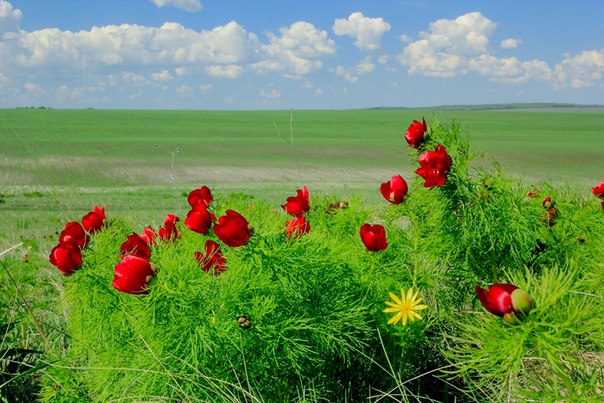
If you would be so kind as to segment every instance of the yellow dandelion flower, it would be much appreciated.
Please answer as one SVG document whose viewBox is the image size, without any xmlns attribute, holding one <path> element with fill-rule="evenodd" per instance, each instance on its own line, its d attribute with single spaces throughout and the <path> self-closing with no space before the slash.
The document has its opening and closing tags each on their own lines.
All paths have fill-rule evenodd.
<svg viewBox="0 0 604 403">
<path fill-rule="evenodd" d="M 396 325 L 399 320 L 402 320 L 403 327 L 407 324 L 408 318 L 412 323 L 416 318 L 421 320 L 422 316 L 416 312 L 427 308 L 427 305 L 419 305 L 423 298 L 417 298 L 420 291 L 416 291 L 414 295 L 411 287 L 405 296 L 405 290 L 401 287 L 401 296 L 400 298 L 392 292 L 388 293 L 392 301 L 386 301 L 386 303 L 389 307 L 383 310 L 386 313 L 396 313 L 391 319 L 389 319 L 388 324 Z"/>
</svg>

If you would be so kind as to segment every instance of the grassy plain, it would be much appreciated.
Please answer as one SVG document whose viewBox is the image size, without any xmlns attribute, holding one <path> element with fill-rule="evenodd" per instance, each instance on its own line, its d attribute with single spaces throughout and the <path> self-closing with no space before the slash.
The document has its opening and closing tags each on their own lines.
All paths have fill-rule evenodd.
<svg viewBox="0 0 604 403">
<path fill-rule="evenodd" d="M 303 184 L 308 184 L 312 191 L 339 197 L 349 197 L 352 192 L 369 201 L 379 199 L 378 185 L 397 172 L 407 177 L 414 175 L 415 161 L 411 161 L 403 138 L 404 132 L 413 119 L 447 122 L 458 121 L 476 149 L 484 154 L 481 163 L 488 164 L 492 159 L 500 162 L 506 174 L 526 177 L 529 183 L 546 180 L 584 188 L 584 194 L 603 176 L 604 136 L 604 111 L 596 109 L 557 108 L 553 109 L 467 110 L 441 109 L 396 109 L 325 111 L 158 111 L 17 109 L 0 111 L 0 246 L 7 246 L 22 238 L 37 238 L 71 217 L 87 212 L 93 204 L 107 203 L 109 210 L 138 220 L 161 219 L 165 210 L 185 210 L 181 193 L 205 183 L 216 192 L 243 192 L 277 202 Z"/>
</svg>

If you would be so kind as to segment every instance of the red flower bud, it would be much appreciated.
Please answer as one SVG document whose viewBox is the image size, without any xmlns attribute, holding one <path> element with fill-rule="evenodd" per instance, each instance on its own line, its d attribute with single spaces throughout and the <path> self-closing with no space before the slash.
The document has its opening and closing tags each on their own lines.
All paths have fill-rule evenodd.
<svg viewBox="0 0 604 403">
<path fill-rule="evenodd" d="M 157 235 L 155 231 L 149 226 L 148 226 L 144 228 L 144 232 L 140 235 L 141 239 L 150 247 L 155 245 L 156 243 L 156 239 Z"/>
<path fill-rule="evenodd" d="M 382 225 L 378 224 L 372 225 L 367 223 L 362 225 L 360 229 L 360 235 L 363 243 L 368 250 L 373 251 L 380 251 L 386 249 L 388 245 L 386 237 L 385 229 Z"/>
<path fill-rule="evenodd" d="M 282 207 L 287 213 L 297 217 L 304 215 L 304 213 L 308 212 L 310 208 L 309 205 L 309 193 L 306 185 L 302 190 L 300 189 L 297 190 L 297 196 L 288 197 L 286 203 Z"/>
<path fill-rule="evenodd" d="M 249 225 L 246 219 L 239 213 L 233 210 L 227 210 L 226 215 L 219 217 L 218 222 L 214 224 L 214 232 L 217 237 L 228 246 L 233 247 L 241 246 L 247 243 L 251 235 Z"/>
<path fill-rule="evenodd" d="M 148 260 L 132 255 L 128 255 L 123 257 L 121 261 L 115 266 L 115 275 L 112 284 L 115 289 L 122 292 L 132 294 L 141 294 L 149 292 L 147 288 L 152 277 L 155 273 L 155 271 Z"/>
<path fill-rule="evenodd" d="M 534 303 L 530 295 L 523 290 L 512 284 L 505 284 L 497 283 L 490 286 L 488 291 L 476 285 L 475 290 L 478 298 L 486 310 L 495 315 L 503 318 L 510 323 L 516 323 L 516 317 L 521 318 L 528 314 L 533 307 Z"/>
<path fill-rule="evenodd" d="M 211 214 L 207 209 L 206 205 L 202 203 L 197 204 L 189 211 L 185 220 L 185 226 L 191 230 L 195 232 L 203 234 L 207 234 L 209 231 L 215 218 L 214 214 Z"/>
<path fill-rule="evenodd" d="M 451 166 L 451 159 L 444 148 L 439 144 L 435 150 L 422 153 L 419 157 L 420 168 L 416 169 L 416 173 L 425 179 L 424 184 L 426 188 L 445 185 L 447 178 L 447 173 Z"/>
<path fill-rule="evenodd" d="M 203 254 L 198 251 L 195 252 L 195 256 L 196 260 L 202 269 L 204 271 L 209 272 L 213 269 L 215 275 L 218 275 L 226 270 L 226 260 L 224 257 L 219 244 L 211 240 L 207 240 L 205 244 L 205 253 Z"/>
<path fill-rule="evenodd" d="M 604 198 L 604 180 L 603 180 L 596 186 L 592 188 L 592 192 L 595 196 L 600 198 Z"/>
<path fill-rule="evenodd" d="M 413 122 L 408 128 L 405 134 L 405 139 L 409 146 L 417 149 L 424 143 L 427 133 L 427 128 L 426 123 L 424 118 L 421 123 L 415 119 Z"/>
<path fill-rule="evenodd" d="M 285 222 L 286 234 L 287 238 L 295 238 L 303 235 L 308 233 L 311 229 L 310 225 L 303 216 L 299 216 Z"/>
<path fill-rule="evenodd" d="M 144 259 L 149 260 L 151 256 L 151 252 L 147 243 L 143 238 L 136 233 L 132 233 L 132 234 L 128 236 L 127 241 L 123 242 L 120 248 L 121 255 L 124 256 L 129 255 L 133 255 Z"/>
<path fill-rule="evenodd" d="M 65 223 L 65 227 L 60 234 L 59 239 L 59 243 L 71 243 L 77 246 L 82 249 L 88 244 L 89 240 L 89 236 L 86 232 L 81 224 L 76 221 Z"/>
<path fill-rule="evenodd" d="M 544 208 L 548 209 L 554 205 L 553 201 L 552 201 L 551 197 L 548 197 L 544 199 L 542 203 Z"/>
<path fill-rule="evenodd" d="M 197 205 L 202 205 L 206 207 L 212 202 L 213 198 L 210 189 L 206 186 L 202 186 L 201 188 L 193 190 L 189 193 L 187 201 L 191 207 L 195 207 Z"/>
<path fill-rule="evenodd" d="M 176 228 L 176 223 L 180 220 L 178 216 L 172 214 L 168 214 L 164 220 L 164 226 L 158 229 L 158 236 L 161 240 L 166 241 L 175 240 L 180 237 L 180 231 Z"/>
<path fill-rule="evenodd" d="M 82 253 L 80 247 L 73 243 L 60 243 L 52 249 L 49 258 L 49 262 L 58 268 L 64 275 L 69 276 L 82 266 Z"/>
<path fill-rule="evenodd" d="M 380 187 L 380 191 L 384 198 L 391 203 L 396 204 L 400 204 L 404 199 L 408 192 L 408 186 L 406 182 L 403 177 L 399 175 L 394 175 L 388 182 L 382 183 Z"/>
<path fill-rule="evenodd" d="M 86 214 L 82 219 L 82 225 L 88 233 L 93 234 L 99 231 L 104 227 L 105 223 L 105 205 L 100 208 L 95 205 L 92 211 Z"/>
</svg>

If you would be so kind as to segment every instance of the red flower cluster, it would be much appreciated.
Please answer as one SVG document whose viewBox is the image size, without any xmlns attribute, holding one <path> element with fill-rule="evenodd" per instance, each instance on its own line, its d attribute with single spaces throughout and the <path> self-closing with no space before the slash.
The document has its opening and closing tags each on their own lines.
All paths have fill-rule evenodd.
<svg viewBox="0 0 604 403">
<path fill-rule="evenodd" d="M 445 185 L 447 179 L 447 175 L 452 163 L 451 159 L 442 145 L 438 144 L 435 150 L 422 153 L 419 157 L 420 168 L 416 169 L 416 173 L 425 179 L 424 186 L 426 188 Z"/>
<path fill-rule="evenodd" d="M 543 206 L 546 210 L 543 218 L 543 222 L 549 225 L 550 227 L 554 225 L 556 219 L 559 214 L 558 209 L 553 205 L 555 204 L 551 198 L 552 197 L 546 197 L 542 203 Z"/>
<path fill-rule="evenodd" d="M 207 210 L 213 198 L 210 189 L 204 186 L 199 189 L 192 190 L 188 197 L 188 202 L 192 209 L 189 211 L 185 220 L 185 226 L 195 232 L 203 234 L 208 234 L 214 220 L 215 220 L 215 216 Z"/>
<path fill-rule="evenodd" d="M 424 118 L 421 123 L 415 119 L 413 122 L 408 128 L 405 134 L 405 139 L 409 145 L 409 146 L 417 149 L 421 147 L 423 144 L 427 135 L 427 126 Z"/>
<path fill-rule="evenodd" d="M 367 250 L 372 251 L 380 251 L 386 249 L 388 245 L 386 237 L 385 229 L 382 225 L 378 224 L 372 225 L 367 223 L 362 225 L 360 229 L 360 233 L 361 239 Z"/>
<path fill-rule="evenodd" d="M 176 226 L 176 223 L 181 220 L 179 217 L 173 214 L 167 214 L 164 220 L 164 225 L 158 229 L 157 235 L 161 240 L 166 242 L 170 241 L 174 241 L 180 237 L 180 232 Z"/>
<path fill-rule="evenodd" d="M 66 223 L 64 228 L 59 235 L 59 243 L 51 251 L 49 258 L 49 262 L 58 268 L 64 275 L 69 276 L 82 266 L 82 250 L 86 247 L 90 240 L 91 235 L 101 230 L 105 223 L 105 206 L 99 208 L 95 205 L 92 211 L 86 214 L 82 219 L 81 223 L 74 221 Z"/>
<path fill-rule="evenodd" d="M 479 300 L 486 310 L 495 315 L 503 318 L 508 322 L 513 324 L 517 322 L 517 318 L 522 318 L 527 315 L 534 305 L 534 303 L 530 295 L 523 290 L 512 284 L 507 284 L 495 283 L 489 287 L 488 291 L 476 285 L 475 291 Z"/>
<path fill-rule="evenodd" d="M 380 187 L 380 191 L 384 198 L 390 202 L 394 204 L 399 204 L 403 201 L 406 196 L 408 192 L 408 186 L 406 182 L 403 177 L 399 175 L 394 175 L 388 182 L 382 183 Z"/>
<path fill-rule="evenodd" d="M 285 222 L 285 233 L 288 238 L 295 238 L 308 233 L 311 229 L 310 225 L 304 216 L 310 209 L 308 188 L 304 185 L 303 189 L 298 189 L 296 196 L 288 197 L 285 204 L 281 206 L 287 213 L 292 215 L 295 217 Z"/>
</svg>

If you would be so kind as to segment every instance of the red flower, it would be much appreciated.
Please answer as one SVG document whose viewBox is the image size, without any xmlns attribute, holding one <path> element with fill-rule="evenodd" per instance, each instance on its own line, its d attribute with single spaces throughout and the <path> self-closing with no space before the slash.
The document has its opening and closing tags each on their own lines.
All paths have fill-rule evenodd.
<svg viewBox="0 0 604 403">
<path fill-rule="evenodd" d="M 419 155 L 419 160 L 420 168 L 416 169 L 416 173 L 425 179 L 424 186 L 427 188 L 437 186 L 441 186 L 445 184 L 447 179 L 447 173 L 451 166 L 451 159 L 444 148 L 439 144 L 435 151 L 428 151 Z"/>
<path fill-rule="evenodd" d="M 155 245 L 156 241 L 157 234 L 156 233 L 150 226 L 148 226 L 144 228 L 144 232 L 140 235 L 140 237 L 149 247 Z"/>
<path fill-rule="evenodd" d="M 73 221 L 65 224 L 65 227 L 60 234 L 59 239 L 59 243 L 71 243 L 77 246 L 82 249 L 88 244 L 89 240 L 89 236 L 84 229 L 80 223 Z"/>
<path fill-rule="evenodd" d="M 210 189 L 206 186 L 202 186 L 201 188 L 191 191 L 188 196 L 188 202 L 191 207 L 195 207 L 197 205 L 202 205 L 206 207 L 212 202 L 213 198 Z"/>
<path fill-rule="evenodd" d="M 239 213 L 233 210 L 227 210 L 225 216 L 219 217 L 218 222 L 214 224 L 214 232 L 219 239 L 230 247 L 236 247 L 241 246 L 247 243 L 251 235 L 249 225 L 246 219 Z"/>
<path fill-rule="evenodd" d="M 380 189 L 381 194 L 383 195 L 385 199 L 394 204 L 400 204 L 404 199 L 408 192 L 408 187 L 406 182 L 403 177 L 399 175 L 395 175 L 387 182 L 381 184 Z"/>
<path fill-rule="evenodd" d="M 105 205 L 102 206 L 102 208 L 98 208 L 95 204 L 92 211 L 86 214 L 82 219 L 82 225 L 88 233 L 93 234 L 99 231 L 104 227 L 105 221 Z"/>
<path fill-rule="evenodd" d="M 368 250 L 373 251 L 380 251 L 386 249 L 388 245 L 386 237 L 385 229 L 382 225 L 378 224 L 372 225 L 367 223 L 362 225 L 360 229 L 360 235 L 363 243 Z"/>
<path fill-rule="evenodd" d="M 405 134 L 405 139 L 409 145 L 409 146 L 417 149 L 424 143 L 427 133 L 427 128 L 426 123 L 424 118 L 421 123 L 415 119 L 413 122 L 408 128 Z"/>
<path fill-rule="evenodd" d="M 551 198 L 552 197 L 548 197 L 544 199 L 542 203 L 544 208 L 549 209 L 551 206 L 552 208 L 554 204 Z"/>
<path fill-rule="evenodd" d="M 122 256 L 131 255 L 139 257 L 144 259 L 149 260 L 151 256 L 151 252 L 147 243 L 143 238 L 136 233 L 132 233 L 132 234 L 128 236 L 127 241 L 123 242 L 120 248 L 121 254 Z"/>
<path fill-rule="evenodd" d="M 180 231 L 176 228 L 176 223 L 180 220 L 178 216 L 172 214 L 168 214 L 164 220 L 164 226 L 158 230 L 158 236 L 161 240 L 166 241 L 174 240 L 180 238 Z"/>
<path fill-rule="evenodd" d="M 209 231 L 215 218 L 214 214 L 211 214 L 207 209 L 206 205 L 202 203 L 197 204 L 189 211 L 185 220 L 185 226 L 191 230 L 195 232 L 203 234 L 207 234 Z"/>
<path fill-rule="evenodd" d="M 544 222 L 550 226 L 550 227 L 554 225 L 556 219 L 559 214 L 559 211 L 554 207 L 550 207 L 552 208 L 548 208 L 544 215 L 543 222 Z"/>
<path fill-rule="evenodd" d="M 123 257 L 121 261 L 115 266 L 115 275 L 112 283 L 114 288 L 119 291 L 131 294 L 142 294 L 148 292 L 147 287 L 151 279 L 155 272 L 149 261 L 140 257 L 132 255 L 128 255 Z"/>
<path fill-rule="evenodd" d="M 303 216 L 299 216 L 301 217 L 296 217 L 292 219 L 285 222 L 286 236 L 289 238 L 295 238 L 302 235 L 307 234 L 311 229 L 310 225 Z"/>
<path fill-rule="evenodd" d="M 603 180 L 596 186 L 592 188 L 592 192 L 596 197 L 603 198 L 604 200 L 604 180 Z"/>
<path fill-rule="evenodd" d="M 49 258 L 49 262 L 58 268 L 64 275 L 69 276 L 82 266 L 82 253 L 80 247 L 73 243 L 60 243 L 52 249 Z"/>
<path fill-rule="evenodd" d="M 211 240 L 207 240 L 205 244 L 205 255 L 198 251 L 195 252 L 195 257 L 198 263 L 203 271 L 209 272 L 213 269 L 215 275 L 218 275 L 226 270 L 226 260 L 224 257 L 219 244 Z"/>
<path fill-rule="evenodd" d="M 490 286 L 488 291 L 476 285 L 475 290 L 478 298 L 487 311 L 497 316 L 502 317 L 507 321 L 513 323 L 515 322 L 515 316 L 522 316 L 527 314 L 533 308 L 533 301 L 529 294 L 512 284 L 505 284 L 497 283 Z"/>
<path fill-rule="evenodd" d="M 527 195 L 528 197 L 532 198 L 537 196 L 540 192 L 539 190 L 535 189 L 533 190 L 528 192 Z"/>
<path fill-rule="evenodd" d="M 306 186 L 304 186 L 303 190 L 299 189 L 297 191 L 297 196 L 288 197 L 286 203 L 282 207 L 287 213 L 297 217 L 301 217 L 305 213 L 309 211 L 309 194 L 308 190 Z"/>
</svg>

